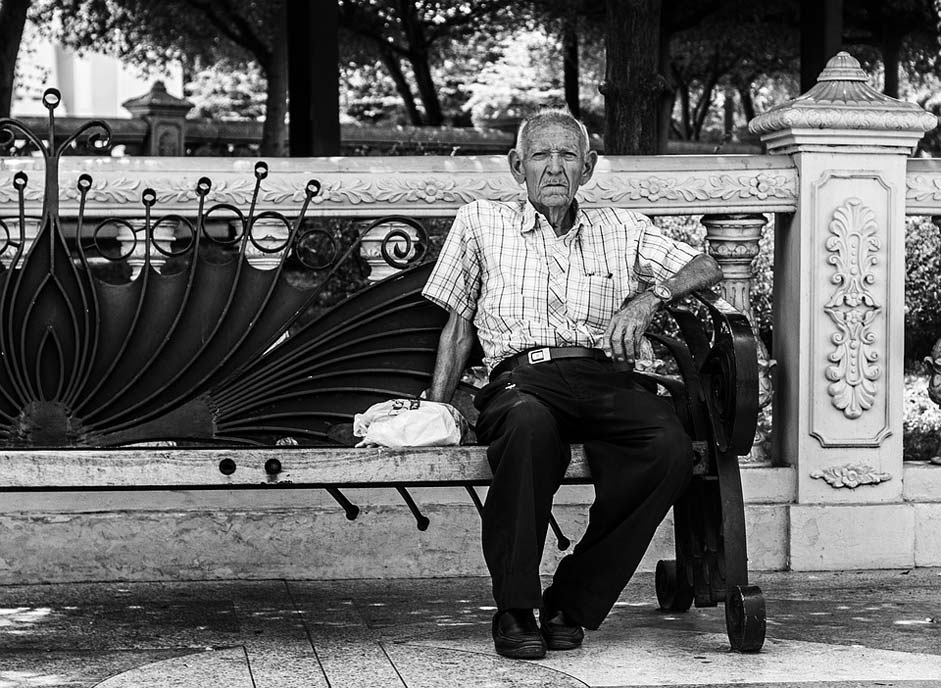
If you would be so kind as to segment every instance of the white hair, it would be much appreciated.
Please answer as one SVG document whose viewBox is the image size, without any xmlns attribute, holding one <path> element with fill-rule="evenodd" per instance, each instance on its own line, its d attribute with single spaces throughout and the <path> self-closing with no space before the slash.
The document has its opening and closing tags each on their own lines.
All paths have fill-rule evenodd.
<svg viewBox="0 0 941 688">
<path fill-rule="evenodd" d="M 540 110 L 526 117 L 519 126 L 516 139 L 516 147 L 521 156 L 525 157 L 526 131 L 532 128 L 552 124 L 557 124 L 574 130 L 579 136 L 582 147 L 582 153 L 587 153 L 590 147 L 590 141 L 587 129 L 583 123 L 572 115 L 568 110 L 559 108 L 549 108 Z"/>
</svg>

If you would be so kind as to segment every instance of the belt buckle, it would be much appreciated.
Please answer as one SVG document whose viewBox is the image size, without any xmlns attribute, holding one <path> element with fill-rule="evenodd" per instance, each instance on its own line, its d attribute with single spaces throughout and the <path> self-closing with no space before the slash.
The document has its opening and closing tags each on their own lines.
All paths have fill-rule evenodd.
<svg viewBox="0 0 941 688">
<path fill-rule="evenodd" d="M 535 349 L 527 352 L 527 359 L 529 364 L 537 364 L 551 360 L 551 353 L 549 347 L 543 347 L 545 348 Z"/>
</svg>

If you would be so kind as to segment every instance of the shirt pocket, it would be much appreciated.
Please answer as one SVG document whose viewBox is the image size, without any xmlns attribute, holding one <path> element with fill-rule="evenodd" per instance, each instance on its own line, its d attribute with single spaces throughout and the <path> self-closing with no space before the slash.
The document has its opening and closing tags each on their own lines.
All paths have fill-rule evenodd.
<svg viewBox="0 0 941 688">
<path fill-rule="evenodd" d="M 580 274 L 576 274 L 569 280 L 567 299 L 567 308 L 570 319 L 576 322 L 583 322 L 595 328 L 602 329 L 606 328 L 619 305 L 613 276 L 607 275 L 590 275 Z"/>
</svg>

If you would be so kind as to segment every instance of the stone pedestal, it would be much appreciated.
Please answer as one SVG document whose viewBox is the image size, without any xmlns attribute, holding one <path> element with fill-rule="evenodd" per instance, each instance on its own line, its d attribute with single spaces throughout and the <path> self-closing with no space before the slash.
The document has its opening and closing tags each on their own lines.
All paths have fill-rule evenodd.
<svg viewBox="0 0 941 688">
<path fill-rule="evenodd" d="M 125 101 L 122 105 L 134 116 L 148 122 L 149 130 L 141 154 L 147 156 L 185 156 L 185 116 L 194 105 L 189 101 L 170 95 L 162 81 L 156 81 L 150 92 L 142 96 Z"/>
<path fill-rule="evenodd" d="M 773 154 L 791 155 L 799 173 L 798 208 L 792 216 L 779 216 L 775 245 L 774 352 L 778 367 L 774 425 L 777 455 L 797 468 L 797 505 L 858 505 L 850 519 L 832 519 L 832 509 L 800 509 L 801 525 L 791 522 L 791 561 L 793 568 L 842 568 L 846 563 L 834 542 L 852 540 L 876 549 L 892 541 L 893 549 L 912 553 L 908 560 L 893 555 L 893 565 L 910 565 L 914 556 L 913 534 L 903 519 L 886 523 L 884 505 L 902 505 L 902 444 L 904 288 L 904 227 L 906 158 L 926 130 L 936 127 L 937 119 L 914 104 L 893 100 L 872 88 L 857 61 L 845 52 L 832 58 L 811 91 L 754 119 L 749 125 Z M 814 538 L 807 537 L 806 528 L 814 528 Z"/>
</svg>

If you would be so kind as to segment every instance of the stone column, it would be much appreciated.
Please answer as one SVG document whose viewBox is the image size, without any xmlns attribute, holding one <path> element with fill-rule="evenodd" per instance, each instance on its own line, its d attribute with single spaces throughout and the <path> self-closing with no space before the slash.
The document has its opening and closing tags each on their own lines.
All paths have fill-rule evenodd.
<svg viewBox="0 0 941 688">
<path fill-rule="evenodd" d="M 415 228 L 408 224 L 394 220 L 390 220 L 379 223 L 362 236 L 360 247 L 360 254 L 370 267 L 370 272 L 367 278 L 370 282 L 375 282 L 395 274 L 401 270 L 384 259 L 382 252 L 382 244 L 390 234 L 395 233 L 386 243 L 386 249 L 392 258 L 399 261 L 409 260 L 415 255 L 415 242 L 420 240 L 419 232 Z M 408 242 L 402 235 L 403 233 L 411 238 L 412 246 L 408 246 Z"/>
<path fill-rule="evenodd" d="M 774 358 L 777 362 L 775 417 L 775 447 L 779 459 L 796 466 L 797 502 L 790 510 L 790 563 L 795 570 L 911 566 L 914 561 L 914 513 L 902 500 L 902 448 L 904 284 L 904 228 L 906 159 L 924 133 L 937 125 L 937 119 L 914 104 L 897 101 L 874 90 L 856 60 L 843 51 L 831 59 L 811 91 L 752 120 L 749 129 L 759 135 L 771 154 L 791 155 L 799 174 L 799 198 L 796 213 L 778 218 L 775 249 Z"/>
<path fill-rule="evenodd" d="M 156 81 L 150 92 L 142 96 L 125 101 L 122 105 L 135 117 L 145 120 L 150 127 L 141 152 L 145 156 L 185 156 L 185 116 L 194 105 L 189 101 L 170 95 L 162 81 Z"/>
<path fill-rule="evenodd" d="M 146 261 L 147 245 L 147 238 L 145 232 L 145 219 L 132 219 L 120 224 L 116 237 L 121 247 L 121 255 L 126 256 L 126 260 L 131 269 L 131 280 L 135 280 L 140 273 Z M 169 252 L 175 236 L 175 230 L 173 226 L 165 223 L 158 226 L 153 232 L 153 241 L 162 248 L 164 252 Z M 150 249 L 150 263 L 152 268 L 158 272 L 167 260 L 167 256 L 152 245 Z"/>
<path fill-rule="evenodd" d="M 281 263 L 282 255 L 287 246 L 287 241 L 290 234 L 290 226 L 277 217 L 262 217 L 255 220 L 251 228 L 250 240 L 245 244 L 245 256 L 249 263 L 254 267 L 261 270 L 270 270 L 276 268 Z"/>
<path fill-rule="evenodd" d="M 751 289 L 754 276 L 753 261 L 760 251 L 759 242 L 762 231 L 767 222 L 763 214 L 740 214 L 736 215 L 705 215 L 701 221 L 706 230 L 709 254 L 718 262 L 723 271 L 724 278 L 720 286 L 721 296 L 738 310 L 748 316 L 754 327 L 758 348 L 759 378 L 759 405 L 763 411 L 772 401 L 771 369 L 774 364 L 769 358 L 766 348 L 757 333 L 757 326 L 751 301 Z M 759 418 L 759 424 L 752 450 L 746 459 L 753 461 L 764 461 L 769 459 L 767 443 L 771 428 L 770 424 Z"/>
</svg>

